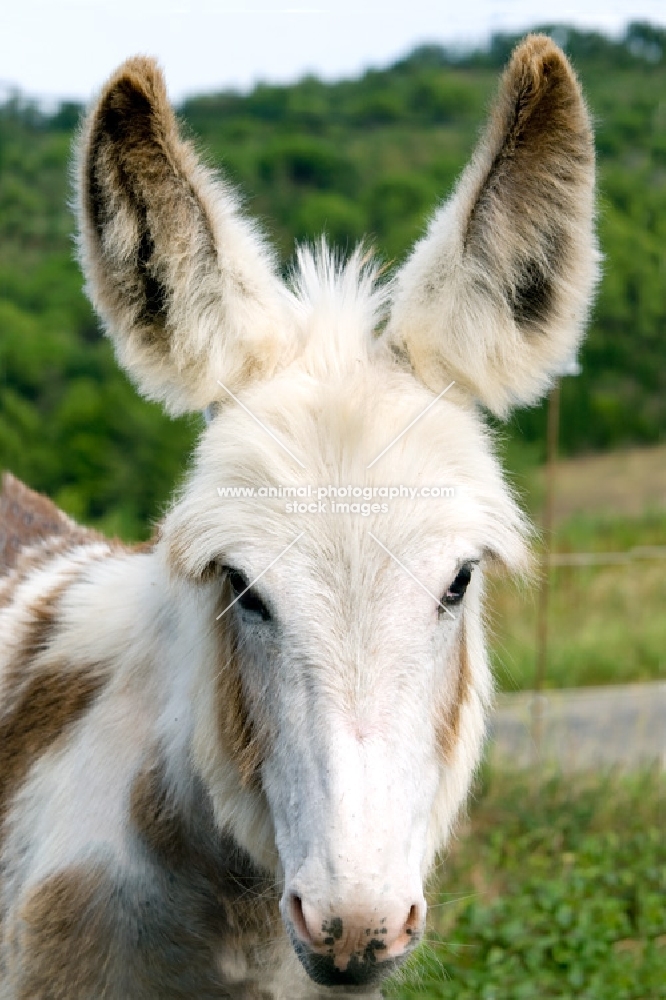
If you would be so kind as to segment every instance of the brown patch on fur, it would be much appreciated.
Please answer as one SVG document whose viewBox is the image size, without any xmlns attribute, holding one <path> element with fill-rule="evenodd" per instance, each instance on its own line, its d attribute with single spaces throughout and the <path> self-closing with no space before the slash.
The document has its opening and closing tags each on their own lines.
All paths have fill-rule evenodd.
<svg viewBox="0 0 666 1000">
<path fill-rule="evenodd" d="M 108 929 L 101 910 L 94 905 L 104 879 L 96 871 L 84 868 L 70 867 L 51 876 L 36 886 L 21 909 L 19 940 L 22 951 L 26 959 L 22 965 L 23 976 L 16 993 L 16 1000 L 70 1000 L 74 997 L 94 997 L 99 986 L 104 967 L 104 944 L 108 937 Z"/>
<path fill-rule="evenodd" d="M 244 982 L 226 981 L 218 959 L 222 942 L 261 959 L 261 945 L 277 931 L 279 913 L 274 892 L 271 905 L 259 898 L 253 869 L 234 866 L 234 846 L 218 838 L 218 854 L 203 859 L 194 853 L 190 860 L 205 867 L 170 870 L 157 867 L 143 878 L 128 877 L 104 867 L 71 866 L 50 876 L 32 890 L 19 911 L 14 940 L 21 955 L 20 980 L 12 983 L 16 1000 L 53 1000 L 160 997 L 164 1000 L 189 1000 L 193 997 L 250 1000 L 264 996 L 253 976 L 263 975 L 260 961 Z"/>
<path fill-rule="evenodd" d="M 243 785 L 257 784 L 259 780 L 259 771 L 266 752 L 266 738 L 258 732 L 249 715 L 246 695 L 243 684 L 240 660 L 231 609 L 216 624 L 219 638 L 220 664 L 217 676 L 216 698 L 218 709 L 220 739 L 226 751 L 237 764 Z M 222 594 L 219 607 L 221 611 L 228 607 L 234 597 L 228 580 L 224 577 L 222 587 Z"/>
<path fill-rule="evenodd" d="M 141 859 L 141 872 L 136 875 L 104 860 L 86 865 L 73 865 L 51 875 L 28 893 L 8 934 L 18 957 L 21 980 L 13 985 L 20 1000 L 68 1000 L 72 997 L 162 997 L 166 1000 L 185 1000 L 192 997 L 243 999 L 258 996 L 257 981 L 263 973 L 263 949 L 279 932 L 280 918 L 273 878 L 258 870 L 244 851 L 215 825 L 211 801 L 201 782 L 192 774 L 186 805 L 178 805 L 168 791 L 164 758 L 156 747 L 134 779 L 130 799 L 132 849 Z M 227 982 L 219 959 L 222 947 L 244 953 L 249 960 L 247 980 Z"/>
<path fill-rule="evenodd" d="M 67 537 L 61 538 L 56 536 L 52 539 L 47 539 L 43 543 L 23 549 L 18 554 L 15 566 L 11 569 L 7 575 L 0 578 L 0 609 L 7 607 L 12 603 L 17 589 L 34 573 L 44 568 L 52 558 L 69 552 L 72 546 L 71 540 Z"/>
<path fill-rule="evenodd" d="M 44 495 L 32 490 L 6 471 L 2 478 L 2 492 L 0 496 L 0 610 L 10 604 L 17 589 L 35 572 L 43 568 L 54 558 L 74 551 L 77 547 L 93 543 L 103 543 L 108 549 L 99 556 L 122 552 L 144 553 L 153 550 L 159 538 L 159 525 L 150 539 L 130 546 L 116 539 L 108 539 L 94 529 L 80 525 L 69 517 Z"/>
<path fill-rule="evenodd" d="M 452 759 L 460 734 L 460 723 L 462 708 L 467 696 L 471 680 L 464 617 L 461 624 L 458 646 L 453 658 L 453 663 L 457 659 L 457 674 L 456 687 L 452 701 L 448 702 L 442 706 L 438 723 L 436 728 L 438 747 L 443 758 L 447 763 Z"/>
<path fill-rule="evenodd" d="M 5 472 L 2 479 L 2 493 L 0 499 L 0 608 L 10 605 L 17 588 L 33 573 L 42 568 L 53 558 L 68 552 L 76 546 L 95 541 L 104 541 L 101 535 L 74 522 L 47 497 L 32 490 L 9 473 Z M 42 609 L 39 601 L 35 607 L 36 617 L 41 617 Z"/>
<path fill-rule="evenodd" d="M 115 540 L 111 543 L 115 550 L 119 548 L 125 551 L 135 554 L 143 554 L 151 552 L 154 550 L 159 540 L 161 528 L 158 524 L 155 528 L 151 537 L 145 541 L 131 544 L 126 544 Z"/>
<path fill-rule="evenodd" d="M 6 813 L 11 796 L 25 779 L 33 763 L 60 738 L 67 728 L 79 719 L 88 709 L 102 688 L 105 679 L 99 668 L 75 669 L 53 666 L 34 674 L 22 677 L 18 676 L 19 670 L 9 679 L 8 699 L 0 715 L 0 821 Z"/>
<path fill-rule="evenodd" d="M 478 191 L 471 205 L 464 240 L 464 252 L 491 263 L 498 256 L 493 242 L 505 229 L 500 220 L 510 218 L 515 231 L 512 240 L 515 255 L 505 294 L 518 325 L 526 330 L 542 328 L 559 302 L 562 271 L 569 255 L 568 224 L 579 217 L 578 192 L 587 188 L 594 169 L 594 149 L 590 122 L 577 79 L 563 53 L 547 36 L 538 35 L 530 36 L 517 47 L 503 77 L 498 101 L 486 132 L 485 147 L 490 159 L 488 171 L 480 178 Z"/>
<path fill-rule="evenodd" d="M 47 649 L 57 628 L 59 598 L 72 582 L 67 578 L 27 609 L 28 625 L 24 630 L 3 680 L 0 713 L 0 822 L 6 813 L 10 798 L 25 779 L 33 763 L 59 739 L 66 729 L 85 713 L 102 687 L 105 679 L 103 671 L 97 666 L 73 669 L 66 664 L 50 664 L 41 668 L 33 662 Z"/>
<path fill-rule="evenodd" d="M 217 911 L 209 914 L 211 924 L 222 920 L 228 933 L 238 940 L 247 932 L 258 933 L 266 930 L 266 923 L 273 924 L 279 919 L 276 906 L 277 899 L 272 880 L 259 871 L 230 837 L 216 828 L 213 808 L 208 794 L 199 780 L 193 776 L 191 787 L 191 800 L 184 808 L 169 791 L 163 757 L 156 751 L 146 761 L 133 782 L 130 799 L 130 815 L 134 827 L 153 858 L 162 868 L 185 880 L 185 884 L 202 879 L 209 893 L 217 899 Z M 225 937 L 225 944 L 235 943 Z"/>
<path fill-rule="evenodd" d="M 12 982 L 15 1000 L 55 1000 L 156 997 L 166 1000 L 190 1000 L 194 997 L 245 1000 L 263 996 L 252 976 L 242 982 L 226 982 L 218 960 L 221 942 L 261 956 L 262 944 L 276 933 L 279 920 L 276 896 L 257 898 L 263 885 L 230 843 L 219 835 L 214 845 L 218 851 L 205 857 L 193 851 L 188 860 L 194 867 L 170 869 L 156 866 L 137 879 L 105 866 L 74 865 L 53 874 L 32 889 L 18 913 L 12 942 L 20 954 L 19 979 Z M 255 964 L 254 975 L 262 974 L 261 964 Z"/>
<path fill-rule="evenodd" d="M 130 816 L 137 830 L 154 853 L 170 868 L 174 869 L 182 866 L 188 854 L 187 820 L 170 795 L 166 786 L 163 762 L 157 757 L 145 764 L 133 782 L 130 795 Z"/>
<path fill-rule="evenodd" d="M 29 561 L 34 566 L 52 553 L 40 544 L 46 542 L 52 543 L 55 538 L 66 539 L 66 545 L 54 545 L 60 552 L 71 545 L 93 540 L 101 540 L 102 536 L 93 530 L 79 525 L 70 518 L 46 496 L 30 489 L 26 485 L 6 471 L 2 476 L 2 491 L 0 495 L 0 575 L 18 567 L 27 548 L 31 550 Z M 46 557 L 39 557 L 43 551 Z"/>
<path fill-rule="evenodd" d="M 13 660 L 19 665 L 21 670 L 31 665 L 33 660 L 42 653 L 46 651 L 57 629 L 59 610 L 58 606 L 61 597 L 71 584 L 73 580 L 69 577 L 62 580 L 47 592 L 39 596 L 25 611 L 27 622 Z"/>
</svg>

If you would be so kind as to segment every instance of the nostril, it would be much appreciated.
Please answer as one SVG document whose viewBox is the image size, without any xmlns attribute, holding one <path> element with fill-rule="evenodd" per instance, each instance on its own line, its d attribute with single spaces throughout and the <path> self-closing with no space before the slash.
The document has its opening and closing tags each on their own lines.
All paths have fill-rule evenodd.
<svg viewBox="0 0 666 1000">
<path fill-rule="evenodd" d="M 412 904 L 401 928 L 394 938 L 388 945 L 387 957 L 396 958 L 402 956 L 413 946 L 422 930 L 425 919 L 425 902 Z"/>
<path fill-rule="evenodd" d="M 408 916 L 404 926 L 404 931 L 407 935 L 411 936 L 420 930 L 422 920 L 421 909 L 416 903 L 411 905 Z"/>
<path fill-rule="evenodd" d="M 289 915 L 298 937 L 307 944 L 312 945 L 313 941 L 307 925 L 303 911 L 302 901 L 299 895 L 292 893 L 289 898 Z"/>
</svg>

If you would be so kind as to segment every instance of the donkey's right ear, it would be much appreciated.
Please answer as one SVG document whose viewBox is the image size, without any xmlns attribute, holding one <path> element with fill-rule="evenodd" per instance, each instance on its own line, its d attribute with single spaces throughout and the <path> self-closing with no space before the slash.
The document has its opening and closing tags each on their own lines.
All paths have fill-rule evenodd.
<svg viewBox="0 0 666 1000">
<path fill-rule="evenodd" d="M 138 57 L 125 62 L 107 84 L 87 118 L 79 143 L 77 186 L 80 255 L 90 297 L 116 347 L 118 358 L 147 397 L 162 401 L 172 414 L 203 408 L 225 394 L 218 381 L 235 390 L 251 377 L 267 375 L 290 358 L 295 347 L 284 286 L 276 273 L 273 257 L 250 222 L 240 215 L 236 195 L 198 161 L 190 144 L 181 139 L 160 72 L 154 60 Z"/>
</svg>

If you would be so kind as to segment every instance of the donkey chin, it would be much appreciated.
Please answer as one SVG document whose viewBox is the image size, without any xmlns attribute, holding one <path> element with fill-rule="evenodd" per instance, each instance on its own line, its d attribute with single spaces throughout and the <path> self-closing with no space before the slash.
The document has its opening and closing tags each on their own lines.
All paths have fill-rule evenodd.
<svg viewBox="0 0 666 1000">
<path fill-rule="evenodd" d="M 365 947 L 342 957 L 343 967 L 339 967 L 339 959 L 335 954 L 332 946 L 324 952 L 314 949 L 298 938 L 293 926 L 290 930 L 290 936 L 297 955 L 310 978 L 317 984 L 328 987 L 345 986 L 368 987 L 377 985 L 395 970 L 402 959 L 409 953 L 405 949 L 400 957 L 386 959 L 381 957 L 386 946 L 381 939 L 371 938 Z"/>
</svg>

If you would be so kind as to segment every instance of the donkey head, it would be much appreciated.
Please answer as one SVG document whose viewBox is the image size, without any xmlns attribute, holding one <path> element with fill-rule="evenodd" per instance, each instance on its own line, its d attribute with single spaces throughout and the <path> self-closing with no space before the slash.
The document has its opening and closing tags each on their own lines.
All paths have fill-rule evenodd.
<svg viewBox="0 0 666 1000">
<path fill-rule="evenodd" d="M 282 881 L 282 919 L 311 978 L 326 985 L 371 983 L 408 952 L 422 931 L 425 914 L 423 882 L 437 850 L 444 844 L 478 761 L 491 685 L 481 624 L 482 570 L 489 558 L 518 571 L 524 564 L 526 525 L 503 479 L 477 403 L 500 415 L 539 398 L 578 345 L 598 268 L 593 223 L 594 158 L 590 125 L 579 87 L 563 54 L 546 37 L 530 37 L 514 52 L 487 128 L 456 190 L 392 281 L 380 280 L 377 266 L 358 251 L 343 265 L 324 248 L 299 251 L 291 284 L 278 278 L 274 260 L 228 187 L 203 167 L 177 130 L 156 65 L 143 57 L 128 61 L 108 83 L 87 120 L 79 162 L 80 248 L 89 291 L 125 366 L 146 396 L 163 401 L 170 413 L 207 408 L 213 415 L 200 441 L 190 476 L 164 523 L 157 554 L 165 559 L 166 586 L 182 631 L 199 633 L 179 663 L 192 708 L 190 756 L 210 792 L 219 824 Z"/>
</svg>

